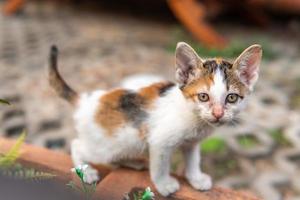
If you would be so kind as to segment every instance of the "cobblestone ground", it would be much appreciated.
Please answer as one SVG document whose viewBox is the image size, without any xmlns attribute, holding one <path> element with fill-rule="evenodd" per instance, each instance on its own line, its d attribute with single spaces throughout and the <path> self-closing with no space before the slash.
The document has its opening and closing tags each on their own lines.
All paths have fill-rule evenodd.
<svg viewBox="0 0 300 200">
<path fill-rule="evenodd" d="M 76 135 L 73 128 L 71 116 L 71 107 L 56 97 L 47 85 L 45 68 L 47 61 L 47 53 L 51 44 L 55 43 L 61 48 L 60 61 L 61 71 L 67 81 L 79 91 L 83 91 L 117 86 L 119 81 L 128 75 L 142 72 L 147 73 L 160 74 L 172 79 L 173 71 L 173 54 L 165 49 L 172 41 L 173 25 L 163 22 L 153 21 L 145 19 L 141 20 L 126 15 L 112 14 L 103 10 L 97 14 L 83 11 L 77 12 L 69 8 L 59 9 L 51 4 L 36 4 L 28 3 L 23 12 L 15 16 L 7 17 L 0 15 L 0 97 L 10 100 L 13 105 L 8 107 L 0 107 L 1 135 L 8 137 L 15 137 L 24 129 L 28 130 L 28 142 L 38 145 L 58 150 L 69 151 L 69 141 Z M 224 139 L 226 143 L 226 151 L 218 155 L 208 155 L 204 159 L 204 167 L 216 180 L 217 184 L 232 188 L 252 191 L 266 199 L 274 200 L 287 199 L 300 199 L 300 99 L 300 39 L 280 37 L 273 39 L 272 48 L 281 50 L 280 55 L 275 60 L 265 61 L 262 65 L 261 76 L 255 93 L 250 100 L 248 110 L 241 115 L 241 120 L 234 126 L 224 127 L 216 130 L 216 135 Z M 295 23 L 292 28 L 299 32 L 299 24 Z M 243 143 L 243 138 L 246 138 L 247 143 Z"/>
</svg>

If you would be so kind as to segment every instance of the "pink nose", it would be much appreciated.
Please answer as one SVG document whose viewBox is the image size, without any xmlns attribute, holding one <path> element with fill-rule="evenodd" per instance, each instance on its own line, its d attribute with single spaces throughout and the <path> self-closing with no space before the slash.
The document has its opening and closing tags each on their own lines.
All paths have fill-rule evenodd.
<svg viewBox="0 0 300 200">
<path fill-rule="evenodd" d="M 216 105 L 215 107 L 214 105 L 212 112 L 213 116 L 217 119 L 220 119 L 224 114 L 224 110 L 222 106 L 220 105 Z"/>
</svg>

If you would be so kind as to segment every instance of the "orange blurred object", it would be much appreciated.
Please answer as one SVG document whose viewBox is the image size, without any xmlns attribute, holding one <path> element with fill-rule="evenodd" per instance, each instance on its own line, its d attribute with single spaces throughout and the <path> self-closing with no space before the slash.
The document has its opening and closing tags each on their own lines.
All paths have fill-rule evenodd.
<svg viewBox="0 0 300 200">
<path fill-rule="evenodd" d="M 227 43 L 225 38 L 214 29 L 206 20 L 206 18 L 215 17 L 226 10 L 230 9 L 234 10 L 238 9 L 242 11 L 243 17 L 247 18 L 264 28 L 269 23 L 269 18 L 265 10 L 268 10 L 299 15 L 300 13 L 300 0 L 243 0 L 245 1 L 230 0 L 167 0 L 168 5 L 173 13 L 178 19 L 192 34 L 199 42 L 210 48 L 216 48 L 220 49 L 225 47 Z M 4 6 L 4 13 L 8 15 L 16 12 L 21 9 L 25 2 L 25 0 L 7 0 Z"/>
<path fill-rule="evenodd" d="M 25 2 L 25 0 L 8 0 L 5 4 L 3 8 L 3 10 L 4 14 L 9 15 L 14 13 L 21 9 Z"/>
<path fill-rule="evenodd" d="M 169 7 L 170 7 L 174 14 L 193 35 L 197 40 L 201 42 L 208 47 L 212 48 L 221 48 L 225 47 L 226 43 L 225 39 L 220 35 L 209 25 L 205 21 L 206 13 L 204 8 L 202 4 L 196 0 L 168 0 Z"/>
</svg>

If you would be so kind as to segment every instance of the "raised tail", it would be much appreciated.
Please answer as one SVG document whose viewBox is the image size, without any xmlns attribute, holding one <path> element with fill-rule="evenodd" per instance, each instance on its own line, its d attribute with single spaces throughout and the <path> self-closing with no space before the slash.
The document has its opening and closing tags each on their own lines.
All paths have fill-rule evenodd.
<svg viewBox="0 0 300 200">
<path fill-rule="evenodd" d="M 50 50 L 49 61 L 48 74 L 49 72 L 49 82 L 50 84 L 54 89 L 58 95 L 72 104 L 76 104 L 78 98 L 78 94 L 66 83 L 59 73 L 57 68 L 57 64 L 58 50 L 56 46 L 54 45 L 52 45 Z"/>
</svg>

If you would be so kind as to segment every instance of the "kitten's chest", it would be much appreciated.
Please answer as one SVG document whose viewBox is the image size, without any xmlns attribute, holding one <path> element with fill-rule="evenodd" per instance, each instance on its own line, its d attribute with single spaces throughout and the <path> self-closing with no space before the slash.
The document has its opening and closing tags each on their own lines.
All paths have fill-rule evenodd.
<svg viewBox="0 0 300 200">
<path fill-rule="evenodd" d="M 191 130 L 186 130 L 188 131 L 184 134 L 183 143 L 188 143 L 196 141 L 200 141 L 209 136 L 213 131 L 214 130 L 210 127 L 206 125 L 201 125 L 196 127 Z"/>
</svg>

